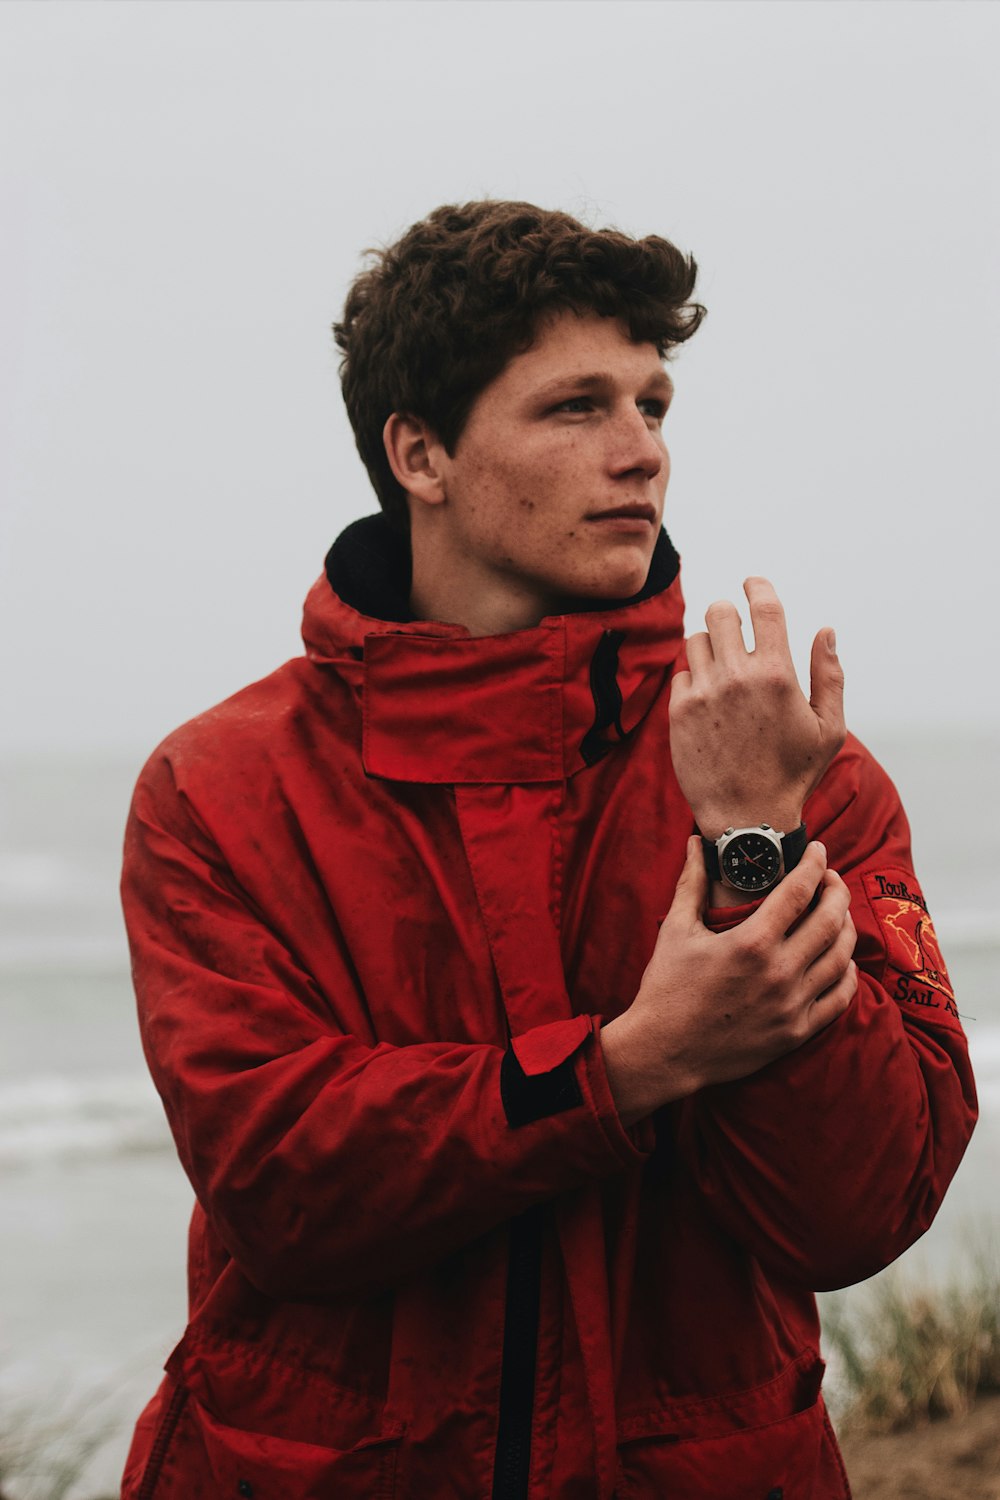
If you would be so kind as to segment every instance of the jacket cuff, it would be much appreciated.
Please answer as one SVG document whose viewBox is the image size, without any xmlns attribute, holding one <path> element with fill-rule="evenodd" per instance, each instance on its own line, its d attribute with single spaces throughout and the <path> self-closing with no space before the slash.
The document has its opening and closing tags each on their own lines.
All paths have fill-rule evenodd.
<svg viewBox="0 0 1000 1500">
<path fill-rule="evenodd" d="M 721 933 L 730 930 L 741 924 L 761 906 L 762 898 L 754 901 L 732 907 L 708 908 L 705 914 L 705 924 L 712 932 Z"/>
<path fill-rule="evenodd" d="M 600 1042 L 601 1016 L 582 1015 L 537 1027 L 512 1040 L 501 1064 L 500 1082 L 501 1099 L 509 1125 L 514 1128 L 582 1105 L 597 1118 L 614 1156 L 625 1165 L 643 1161 L 655 1147 L 655 1132 L 651 1117 L 626 1130 L 619 1118 L 606 1074 Z M 592 1046 L 584 1045 L 593 1036 Z"/>
<path fill-rule="evenodd" d="M 508 1123 L 513 1129 L 583 1104 L 582 1095 L 575 1074 L 572 1057 L 567 1059 L 548 1073 L 531 1076 L 523 1071 L 513 1050 L 508 1049 L 503 1058 L 500 1075 L 501 1099 Z"/>
<path fill-rule="evenodd" d="M 534 1028 L 511 1041 L 501 1066 L 500 1079 L 501 1098 L 508 1123 L 513 1129 L 583 1104 L 583 1097 L 575 1074 L 574 1054 L 591 1033 L 591 1018 L 584 1015 Z"/>
</svg>

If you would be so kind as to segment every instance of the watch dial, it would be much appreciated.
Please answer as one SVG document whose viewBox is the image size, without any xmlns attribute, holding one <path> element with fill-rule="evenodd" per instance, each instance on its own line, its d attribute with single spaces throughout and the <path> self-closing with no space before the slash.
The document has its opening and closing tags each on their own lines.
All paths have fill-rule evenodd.
<svg viewBox="0 0 1000 1500">
<path fill-rule="evenodd" d="M 726 848 L 723 857 L 723 871 L 733 886 L 742 891 L 753 892 L 766 890 L 772 886 L 778 878 L 781 867 L 780 851 L 773 841 L 762 835 L 751 831 L 733 838 Z"/>
</svg>

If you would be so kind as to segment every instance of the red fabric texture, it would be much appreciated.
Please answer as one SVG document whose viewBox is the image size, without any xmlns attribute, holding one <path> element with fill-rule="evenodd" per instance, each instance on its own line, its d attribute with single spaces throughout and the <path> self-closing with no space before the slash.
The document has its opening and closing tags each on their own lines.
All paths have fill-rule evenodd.
<svg viewBox="0 0 1000 1500">
<path fill-rule="evenodd" d="M 888 993 L 886 926 L 864 883 L 884 869 L 914 886 L 906 822 L 891 782 L 857 741 L 849 740 L 805 812 L 853 892 L 862 985 L 847 1014 L 805 1046 L 743 1081 L 702 1091 L 627 1132 L 618 1121 L 602 1061 L 599 1028 L 631 1004 L 669 905 L 693 822 L 672 773 L 668 729 L 669 674 L 683 637 L 680 583 L 636 606 L 556 618 L 513 636 L 472 641 L 459 628 L 385 623 L 356 613 L 321 579 L 306 601 L 306 654 L 172 734 L 148 761 L 137 786 L 126 837 L 123 892 L 145 1052 L 197 1200 L 190 1231 L 189 1324 L 137 1429 L 123 1486 L 126 1500 L 193 1500 L 252 1491 L 256 1496 L 481 1500 L 491 1494 L 501 1376 L 509 1221 L 534 1203 L 546 1204 L 530 1497 L 758 1499 L 777 1487 L 801 1500 L 833 1500 L 849 1493 L 823 1406 L 814 1290 L 865 1278 L 898 1255 L 929 1226 L 971 1133 L 976 1105 L 964 1038 L 954 1015 Z M 572 1060 L 581 1103 L 513 1129 L 503 1113 L 499 1074 L 507 1045 L 532 1078 Z M 618 673 L 625 739 L 589 768 L 579 750 L 595 711 L 586 673 L 602 630 L 624 630 Z"/>
</svg>

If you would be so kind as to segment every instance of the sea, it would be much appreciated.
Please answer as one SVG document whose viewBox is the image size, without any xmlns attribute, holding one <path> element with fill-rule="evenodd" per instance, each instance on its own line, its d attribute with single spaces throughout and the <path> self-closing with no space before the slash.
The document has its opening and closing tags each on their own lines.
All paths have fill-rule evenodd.
<svg viewBox="0 0 1000 1500">
<path fill-rule="evenodd" d="M 132 787 L 144 755 L 69 757 L 41 755 L 0 759 L 0 1487 L 15 1500 L 87 1500 L 115 1494 L 134 1419 L 158 1383 L 163 1361 L 183 1331 L 186 1234 L 193 1193 L 178 1163 L 140 1048 L 117 892 L 122 833 Z M 933 1284 L 962 1276 L 969 1245 L 997 1241 L 1000 1213 L 1000 819 L 994 788 L 1000 766 L 1000 732 L 895 730 L 861 734 L 898 785 L 912 825 L 915 864 L 952 977 L 978 1076 L 981 1122 L 935 1225 L 900 1262 L 907 1276 Z M 67 1454 L 79 1475 L 59 1467 Z"/>
</svg>

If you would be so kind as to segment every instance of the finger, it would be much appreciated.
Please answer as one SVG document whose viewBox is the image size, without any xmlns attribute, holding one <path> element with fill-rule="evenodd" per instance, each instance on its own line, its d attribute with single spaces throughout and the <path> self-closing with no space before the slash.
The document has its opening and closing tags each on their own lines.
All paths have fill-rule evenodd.
<svg viewBox="0 0 1000 1500">
<path fill-rule="evenodd" d="M 709 674 L 714 666 L 714 656 L 709 635 L 704 632 L 698 632 L 687 639 L 687 652 L 688 662 L 693 684 L 701 676 Z"/>
<path fill-rule="evenodd" d="M 844 674 L 837 654 L 835 633 L 831 628 L 818 632 L 812 646 L 810 670 L 810 705 L 823 726 L 825 736 L 834 744 L 842 744 L 846 732 L 843 706 Z"/>
<path fill-rule="evenodd" d="M 824 1029 L 846 1011 L 857 993 L 859 984 L 859 975 L 856 963 L 852 960 L 841 978 L 814 1001 L 810 1007 L 809 1016 L 812 1035 Z"/>
<path fill-rule="evenodd" d="M 703 849 L 700 837 L 693 835 L 688 838 L 685 863 L 680 874 L 668 917 L 675 918 L 688 926 L 700 921 L 705 907 L 708 883 Z"/>
<path fill-rule="evenodd" d="M 804 978 L 807 992 L 812 1000 L 816 999 L 840 980 L 850 966 L 856 942 L 856 932 L 849 916 L 834 942 L 807 968 Z"/>
<path fill-rule="evenodd" d="M 801 964 L 804 972 L 838 940 L 846 924 L 850 923 L 853 930 L 849 913 L 850 893 L 840 876 L 830 869 L 826 871 L 820 887 L 819 900 L 787 937 L 787 952 L 791 961 Z"/>
<path fill-rule="evenodd" d="M 746 579 L 743 586 L 749 605 L 756 650 L 790 660 L 790 655 L 784 611 L 773 585 L 766 578 L 753 576 Z"/>
<path fill-rule="evenodd" d="M 748 931 L 753 926 L 761 929 L 762 935 L 770 934 L 772 942 L 782 941 L 789 930 L 800 918 L 804 918 L 826 871 L 826 850 L 822 843 L 815 841 L 809 843 L 798 865 L 764 899 L 761 905 L 743 924 Z"/>
<path fill-rule="evenodd" d="M 671 678 L 670 710 L 672 715 L 678 699 L 691 690 L 691 675 L 689 670 L 682 670 L 674 673 Z"/>
<path fill-rule="evenodd" d="M 712 649 L 716 661 L 724 664 L 733 663 L 748 654 L 742 632 L 740 616 L 734 604 L 726 600 L 719 600 L 710 605 L 705 617 Z"/>
</svg>

